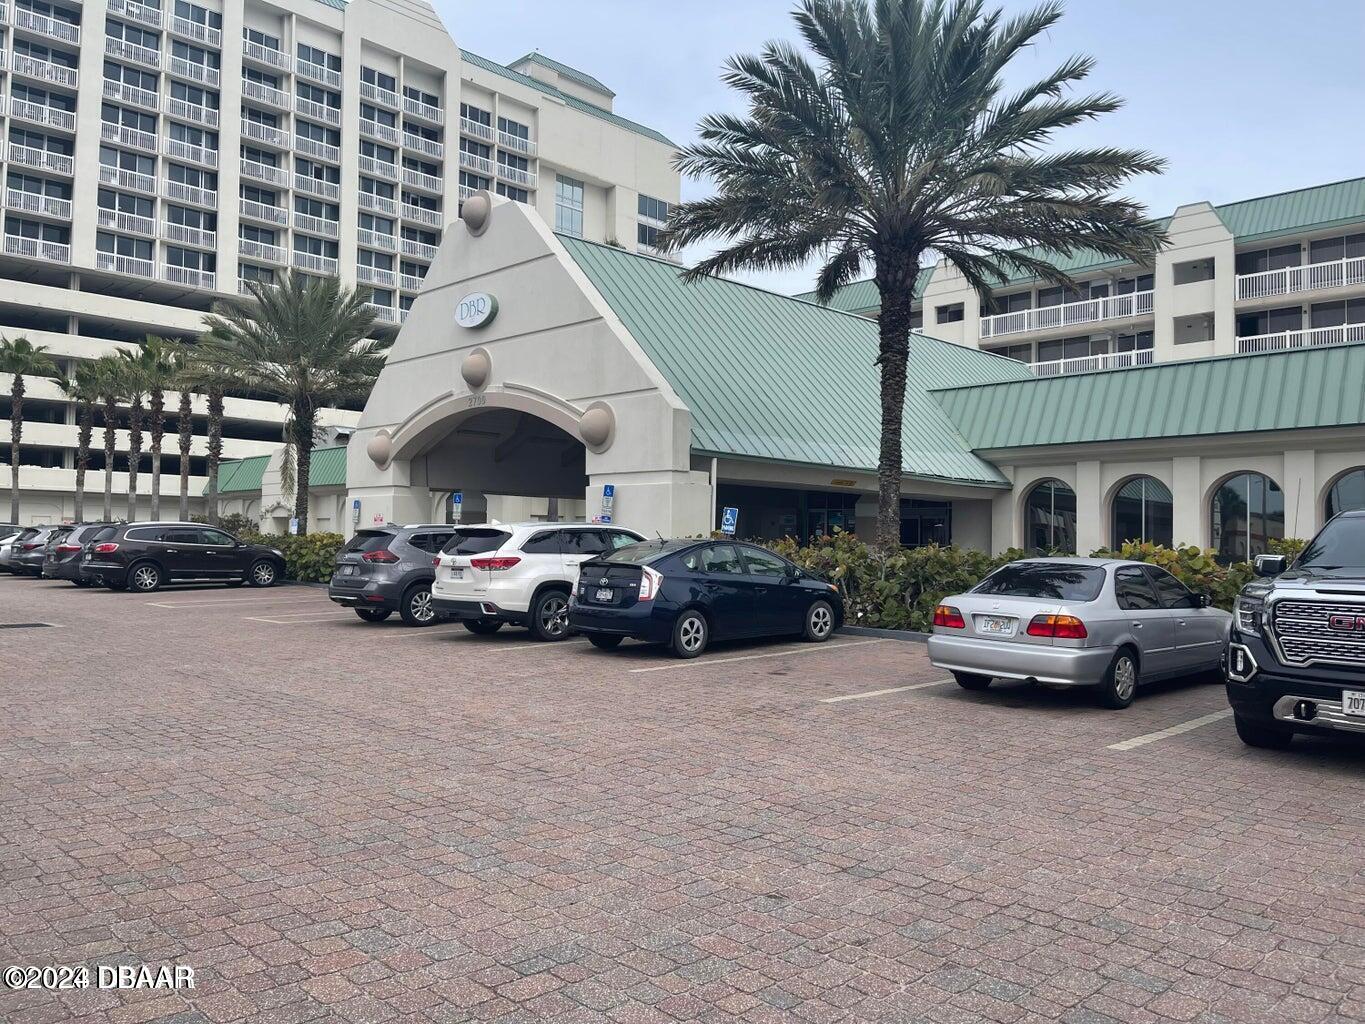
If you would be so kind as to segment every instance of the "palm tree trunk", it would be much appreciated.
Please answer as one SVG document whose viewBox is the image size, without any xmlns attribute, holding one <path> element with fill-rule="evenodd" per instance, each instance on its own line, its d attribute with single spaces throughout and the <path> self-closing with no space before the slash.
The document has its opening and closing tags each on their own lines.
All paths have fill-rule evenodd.
<svg viewBox="0 0 1365 1024">
<path fill-rule="evenodd" d="M 190 453 L 192 438 L 192 402 L 190 392 L 182 386 L 180 393 L 177 424 L 180 456 L 179 520 L 184 522 L 189 520 L 189 495 Z"/>
<path fill-rule="evenodd" d="M 12 378 L 11 397 L 11 430 L 10 453 L 11 473 L 10 522 L 18 525 L 20 504 L 19 485 L 19 452 L 23 422 L 23 412 L 24 384 L 22 374 L 15 373 Z"/>
<path fill-rule="evenodd" d="M 315 413 L 311 406 L 306 409 L 295 408 L 293 416 L 293 426 L 296 468 L 295 477 L 295 517 L 298 522 L 298 535 L 306 535 L 308 531 L 309 499 L 309 485 L 311 462 L 311 453 L 315 427 Z"/>
<path fill-rule="evenodd" d="M 219 465 L 222 447 L 223 391 L 221 386 L 215 385 L 208 389 L 208 502 L 207 519 L 210 524 L 217 525 L 219 521 L 218 490 Z"/>
<path fill-rule="evenodd" d="M 141 394 L 134 396 L 130 404 L 129 417 L 129 450 L 128 481 L 128 522 L 136 522 L 138 464 L 140 460 L 142 439 L 143 411 Z"/>
<path fill-rule="evenodd" d="M 112 509 L 112 483 L 115 443 L 116 401 L 115 396 L 109 395 L 104 397 L 103 406 L 105 467 L 104 472 L 104 500 L 103 511 L 104 521 L 109 522 L 113 520 Z"/>
<path fill-rule="evenodd" d="M 879 497 L 876 530 L 876 546 L 884 552 L 895 551 L 900 545 L 900 507 L 903 466 L 902 439 L 908 353 L 908 340 L 911 327 L 911 308 L 919 265 L 910 253 L 878 254 L 876 280 L 881 300 L 881 314 L 879 320 L 879 352 L 881 417 L 878 474 Z"/>
<path fill-rule="evenodd" d="M 87 401 L 80 401 L 77 407 L 78 431 L 78 446 L 75 463 L 75 481 L 74 517 L 77 523 L 84 522 L 84 501 L 85 479 L 89 463 L 90 447 L 93 429 L 93 405 Z"/>
<path fill-rule="evenodd" d="M 160 520 L 161 497 L 160 493 L 161 479 L 161 455 L 164 432 L 164 394 L 159 388 L 153 390 L 150 395 L 149 408 L 152 468 L 151 495 L 151 519 Z"/>
</svg>

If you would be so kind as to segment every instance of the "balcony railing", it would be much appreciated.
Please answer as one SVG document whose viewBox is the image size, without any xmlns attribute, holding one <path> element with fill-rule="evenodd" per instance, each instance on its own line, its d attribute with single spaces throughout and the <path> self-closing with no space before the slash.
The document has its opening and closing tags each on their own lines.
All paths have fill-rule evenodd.
<svg viewBox="0 0 1365 1024">
<path fill-rule="evenodd" d="M 492 177 L 496 172 L 497 166 L 495 161 L 461 150 L 459 157 L 459 163 L 461 167 L 474 171 L 479 174 Z"/>
<path fill-rule="evenodd" d="M 374 230 L 362 228 L 358 230 L 357 241 L 360 246 L 391 252 L 395 252 L 397 248 L 397 238 L 390 234 L 385 234 Z"/>
<path fill-rule="evenodd" d="M 477 190 L 470 186 L 462 184 L 458 186 L 458 199 L 462 203 L 467 199 L 474 195 Z"/>
<path fill-rule="evenodd" d="M 111 209 L 100 208 L 97 212 L 97 222 L 100 227 L 111 228 L 121 232 L 149 236 L 155 236 L 155 221 L 150 217 L 137 215 Z"/>
<path fill-rule="evenodd" d="M 400 133 L 396 127 L 387 125 L 362 117 L 359 122 L 361 135 L 392 145 L 397 146 L 400 141 Z"/>
<path fill-rule="evenodd" d="M 74 89 L 78 87 L 79 75 L 75 69 L 15 52 L 12 56 L 11 70 L 17 74 Z"/>
<path fill-rule="evenodd" d="M 96 265 L 97 269 L 121 274 L 151 278 L 155 276 L 154 265 L 151 260 L 138 258 L 120 254 L 98 251 L 96 255 Z"/>
<path fill-rule="evenodd" d="M 216 286 L 216 277 L 215 273 L 192 268 L 170 265 L 163 265 L 161 275 L 164 280 L 175 283 L 208 290 L 214 290 Z"/>
<path fill-rule="evenodd" d="M 399 96 L 394 92 L 371 83 L 362 81 L 359 88 L 359 92 L 362 99 L 380 104 L 395 110 L 400 108 Z"/>
<path fill-rule="evenodd" d="M 11 144 L 8 149 L 10 162 L 68 176 L 73 175 L 74 163 L 73 157 L 36 148 Z"/>
<path fill-rule="evenodd" d="M 1259 353 L 1360 342 L 1365 341 L 1365 323 L 1350 324 L 1260 335 L 1239 337 L 1237 341 L 1238 353 Z"/>
<path fill-rule="evenodd" d="M 1131 351 L 1099 354 L 1089 356 L 1040 362 L 1030 365 L 1034 375 L 1041 377 L 1082 373 L 1102 370 L 1128 368 L 1136 366 L 1151 365 L 1154 361 L 1154 353 L 1152 349 L 1140 349 Z"/>
<path fill-rule="evenodd" d="M 401 252 L 405 255 L 428 261 L 434 260 L 438 250 L 437 246 L 410 239 L 405 238 L 400 241 Z"/>
<path fill-rule="evenodd" d="M 243 40 L 243 56 L 248 59 L 267 66 L 287 71 L 291 69 L 291 61 L 289 55 L 281 51 L 250 40 Z"/>
<path fill-rule="evenodd" d="M 444 116 L 441 108 L 409 97 L 403 97 L 403 109 L 404 113 L 435 124 L 443 124 Z"/>
<path fill-rule="evenodd" d="M 103 141 L 113 142 L 126 147 L 139 149 L 146 152 L 155 153 L 157 149 L 157 138 L 154 133 L 139 130 L 122 125 L 106 122 L 101 122 L 101 137 Z"/>
<path fill-rule="evenodd" d="M 284 208 L 246 199 L 239 199 L 239 213 L 242 218 L 277 225 L 288 225 L 288 211 Z"/>
<path fill-rule="evenodd" d="M 81 35 L 80 27 L 63 21 L 35 13 L 23 8 L 17 8 L 14 12 L 14 25 L 16 29 L 22 29 L 52 39 L 79 46 Z"/>
<path fill-rule="evenodd" d="M 294 149 L 299 153 L 334 164 L 339 164 L 341 159 L 339 147 L 324 143 L 302 136 L 296 135 L 294 139 Z"/>
<path fill-rule="evenodd" d="M 11 114 L 14 118 L 66 131 L 74 131 L 76 126 L 76 117 L 73 112 L 13 97 L 11 101 Z"/>
<path fill-rule="evenodd" d="M 295 250 L 292 254 L 292 261 L 294 266 L 303 270 L 335 276 L 339 267 L 337 259 Z"/>
<path fill-rule="evenodd" d="M 1302 292 L 1365 285 L 1365 257 L 1354 257 L 1334 261 L 1308 264 L 1237 276 L 1236 281 L 1238 300 L 1285 295 Z"/>
<path fill-rule="evenodd" d="M 502 149 L 530 157 L 536 156 L 536 145 L 534 141 L 505 132 L 499 131 L 497 137 L 498 146 Z"/>
<path fill-rule="evenodd" d="M 221 46 L 221 30 L 178 16 L 173 16 L 170 25 L 172 33 L 187 38 L 202 42 L 216 48 Z"/>
<path fill-rule="evenodd" d="M 389 215 L 396 215 L 398 207 L 396 200 L 369 192 L 361 191 L 358 195 L 358 205 L 362 209 Z"/>
<path fill-rule="evenodd" d="M 439 177 L 409 168 L 404 168 L 402 172 L 402 181 L 406 185 L 436 194 L 442 194 L 444 191 L 443 180 Z"/>
<path fill-rule="evenodd" d="M 981 319 L 980 336 L 985 339 L 1033 331 L 1061 328 L 1111 319 L 1129 319 L 1153 314 L 1153 291 L 1144 291 L 1037 308 L 985 317 Z"/>
<path fill-rule="evenodd" d="M 159 28 L 162 24 L 162 15 L 159 9 L 129 0 L 108 0 L 108 8 L 109 12 L 131 21 L 153 28 Z"/>
<path fill-rule="evenodd" d="M 165 138 L 164 143 L 164 151 L 166 155 L 197 165 L 212 168 L 217 168 L 219 163 L 219 151 L 204 146 L 196 145 L 172 138 Z"/>
<path fill-rule="evenodd" d="M 363 174 L 383 178 L 390 181 L 398 181 L 399 177 L 398 167 L 394 164 L 379 160 L 362 154 L 358 159 L 359 170 Z"/>
<path fill-rule="evenodd" d="M 393 324 L 398 323 L 398 316 L 393 307 L 380 305 L 373 303 L 366 303 L 367 308 L 373 313 L 378 321 Z"/>
<path fill-rule="evenodd" d="M 443 228 L 443 217 L 441 211 L 421 207 L 405 203 L 401 206 L 403 219 L 429 226 Z"/>
<path fill-rule="evenodd" d="M 315 120 L 319 120 L 334 126 L 341 126 L 341 113 L 339 108 L 333 107 L 315 102 L 301 97 L 295 97 L 295 109 L 298 113 Z"/>
<path fill-rule="evenodd" d="M 340 198 L 340 189 L 339 184 L 301 174 L 294 174 L 294 188 L 317 197 L 335 201 Z"/>
<path fill-rule="evenodd" d="M 525 188 L 536 188 L 537 174 L 510 165 L 499 160 L 497 175 L 504 180 Z"/>
<path fill-rule="evenodd" d="M 460 117 L 460 129 L 461 133 L 473 138 L 490 143 L 495 141 L 496 135 L 493 127 L 465 117 Z"/>
<path fill-rule="evenodd" d="M 243 98 L 253 100 L 283 110 L 288 110 L 290 105 L 290 96 L 286 91 L 257 82 L 243 79 L 242 88 Z"/>
<path fill-rule="evenodd" d="M 165 101 L 165 109 L 166 113 L 178 118 L 211 128 L 217 128 L 219 124 L 219 110 L 210 107 L 194 104 L 174 97 L 168 96 Z"/>
<path fill-rule="evenodd" d="M 167 180 L 163 182 L 163 195 L 167 198 L 207 208 L 217 209 L 218 195 L 217 190 L 212 190 L 175 181 Z"/>
<path fill-rule="evenodd" d="M 220 70 L 203 64 L 192 62 L 176 56 L 172 56 L 169 61 L 169 72 L 176 76 L 218 88 L 221 78 Z"/>
<path fill-rule="evenodd" d="M 296 212 L 294 212 L 294 226 L 296 230 L 300 230 L 308 233 L 334 239 L 339 237 L 339 222 Z"/>
<path fill-rule="evenodd" d="M 342 82 L 340 73 L 329 68 L 299 58 L 296 62 L 296 70 L 299 75 L 310 80 L 320 82 L 337 89 L 341 88 Z"/>
<path fill-rule="evenodd" d="M 103 83 L 103 97 L 113 99 L 154 111 L 158 109 L 158 93 L 155 91 L 143 89 L 123 83 L 105 79 Z"/>
<path fill-rule="evenodd" d="M 40 259 L 67 264 L 71 263 L 71 248 L 69 244 L 53 242 L 15 235 L 4 235 L 3 250 L 5 254 L 33 259 Z"/>
<path fill-rule="evenodd" d="M 404 148 L 425 154 L 436 159 L 444 159 L 444 145 L 440 142 L 434 141 L 417 134 L 405 132 L 403 136 L 403 144 Z"/>
<path fill-rule="evenodd" d="M 157 189 L 157 183 L 155 177 L 151 175 L 102 164 L 99 170 L 99 179 L 102 183 L 118 185 L 119 187 L 149 194 L 155 196 Z"/>
<path fill-rule="evenodd" d="M 374 267 L 363 264 L 356 264 L 356 280 L 362 283 L 377 285 L 383 287 L 393 287 L 396 283 L 396 277 L 393 271 Z"/>
<path fill-rule="evenodd" d="M 285 130 L 264 124 L 258 121 L 243 119 L 240 123 L 242 136 L 246 139 L 284 149 L 290 148 L 290 139 L 288 134 Z"/>
<path fill-rule="evenodd" d="M 152 68 L 161 68 L 161 51 L 152 48 L 130 43 L 111 36 L 106 36 L 105 45 L 105 51 L 108 55 Z"/>
<path fill-rule="evenodd" d="M 11 188 L 5 193 L 5 204 L 7 208 L 28 213 L 70 220 L 72 215 L 72 204 L 69 200 Z"/>
<path fill-rule="evenodd" d="M 403 274 L 400 278 L 400 286 L 403 291 L 413 292 L 417 292 L 421 289 L 425 278 L 413 275 Z"/>
<path fill-rule="evenodd" d="M 244 238 L 239 240 L 239 255 L 249 258 L 282 265 L 287 264 L 286 251 L 283 247 Z"/>
<path fill-rule="evenodd" d="M 281 186 L 288 186 L 290 177 L 287 168 L 265 164 L 243 158 L 240 162 L 240 172 L 242 176 L 254 180 Z"/>
<path fill-rule="evenodd" d="M 199 228 L 167 221 L 162 223 L 162 237 L 178 244 L 186 244 L 213 250 L 216 246 L 216 233 Z"/>
</svg>

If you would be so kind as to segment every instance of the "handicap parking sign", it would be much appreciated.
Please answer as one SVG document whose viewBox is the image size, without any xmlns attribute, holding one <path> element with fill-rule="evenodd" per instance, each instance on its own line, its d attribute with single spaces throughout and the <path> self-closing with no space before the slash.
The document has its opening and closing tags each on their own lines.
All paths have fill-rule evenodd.
<svg viewBox="0 0 1365 1024">
<path fill-rule="evenodd" d="M 737 528 L 738 513 L 740 511 L 735 507 L 724 507 L 721 522 L 721 532 L 730 535 L 735 535 Z"/>
</svg>

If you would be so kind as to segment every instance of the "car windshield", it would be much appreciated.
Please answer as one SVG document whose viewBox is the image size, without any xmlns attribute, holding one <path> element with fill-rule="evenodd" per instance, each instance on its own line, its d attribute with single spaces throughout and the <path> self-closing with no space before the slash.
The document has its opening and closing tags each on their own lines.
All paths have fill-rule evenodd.
<svg viewBox="0 0 1365 1024">
<path fill-rule="evenodd" d="M 359 531 L 349 541 L 344 550 L 348 552 L 366 552 L 386 549 L 394 534 L 387 531 Z"/>
<path fill-rule="evenodd" d="M 638 564 L 646 564 L 660 557 L 689 546 L 694 542 L 653 540 L 628 545 L 599 557 L 599 561 L 609 561 L 615 563 Z"/>
<path fill-rule="evenodd" d="M 474 555 L 498 550 L 512 536 L 508 532 L 490 528 L 465 528 L 456 530 L 452 538 L 442 550 L 444 554 L 459 555 Z"/>
<path fill-rule="evenodd" d="M 1100 594 L 1106 574 L 1101 567 L 1060 563 L 1019 562 L 1006 565 L 982 581 L 972 592 L 979 594 L 1076 602 L 1094 601 Z"/>
<path fill-rule="evenodd" d="M 1325 570 L 1345 568 L 1365 568 L 1365 519 L 1358 517 L 1336 518 L 1326 525 L 1303 550 L 1293 564 L 1298 568 L 1311 568 Z"/>
</svg>

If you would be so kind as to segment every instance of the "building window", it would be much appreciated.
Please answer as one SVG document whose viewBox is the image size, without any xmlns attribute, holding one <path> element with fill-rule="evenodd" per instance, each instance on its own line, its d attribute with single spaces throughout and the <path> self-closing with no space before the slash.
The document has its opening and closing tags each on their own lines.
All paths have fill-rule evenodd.
<svg viewBox="0 0 1365 1024">
<path fill-rule="evenodd" d="M 555 220 L 555 231 L 575 237 L 582 237 L 584 220 L 584 182 L 561 175 L 556 175 Z"/>
<path fill-rule="evenodd" d="M 1242 275 L 1259 273 L 1301 265 L 1301 246 L 1297 243 L 1265 249 L 1251 250 L 1237 253 L 1234 260 L 1235 274 Z"/>
<path fill-rule="evenodd" d="M 956 303 L 947 305 L 937 306 L 935 310 L 936 323 L 942 324 L 964 321 L 964 303 Z"/>
<path fill-rule="evenodd" d="M 492 127 L 492 114 L 488 111 L 473 106 L 462 102 L 460 105 L 460 116 L 462 118 L 487 127 Z"/>
<path fill-rule="evenodd" d="M 1328 492 L 1325 511 L 1328 519 L 1344 511 L 1365 509 L 1365 468 L 1351 470 L 1338 478 Z"/>
<path fill-rule="evenodd" d="M 1136 477 L 1125 484 L 1114 497 L 1112 543 L 1116 550 L 1128 541 L 1148 542 L 1169 547 L 1173 545 L 1173 499 L 1170 490 L 1161 482 L 1151 477 Z"/>
<path fill-rule="evenodd" d="M 1237 337 L 1251 337 L 1300 331 L 1303 327 L 1303 311 L 1301 306 L 1291 306 L 1238 315 L 1236 322 Z"/>
<path fill-rule="evenodd" d="M 1075 492 L 1061 480 L 1049 479 L 1034 486 L 1027 496 L 1024 507 L 1025 525 L 1025 548 L 1038 553 L 1074 554 L 1076 550 L 1076 532 L 1077 502 Z"/>
<path fill-rule="evenodd" d="M 529 194 L 528 190 L 508 185 L 506 183 L 499 181 L 496 187 L 498 194 L 518 202 L 525 204 L 529 203 Z"/>
<path fill-rule="evenodd" d="M 667 221 L 669 214 L 669 205 L 664 201 L 642 194 L 638 194 L 637 211 L 639 216 L 662 224 Z"/>
<path fill-rule="evenodd" d="M 1242 473 L 1226 480 L 1215 492 L 1211 504 L 1211 538 L 1216 560 L 1223 564 L 1252 560 L 1254 556 L 1268 552 L 1270 539 L 1284 539 L 1284 504 L 1282 491 L 1274 481 L 1260 473 Z"/>
<path fill-rule="evenodd" d="M 1309 263 L 1315 264 L 1365 256 L 1365 232 L 1341 237 L 1315 240 L 1310 243 Z"/>
<path fill-rule="evenodd" d="M 919 547 L 932 544 L 947 545 L 951 543 L 951 503 L 902 498 L 900 504 L 900 543 L 907 547 Z"/>
<path fill-rule="evenodd" d="M 640 246 L 652 249 L 658 249 L 658 238 L 661 233 L 661 229 L 646 223 L 637 223 L 637 241 Z"/>
</svg>

